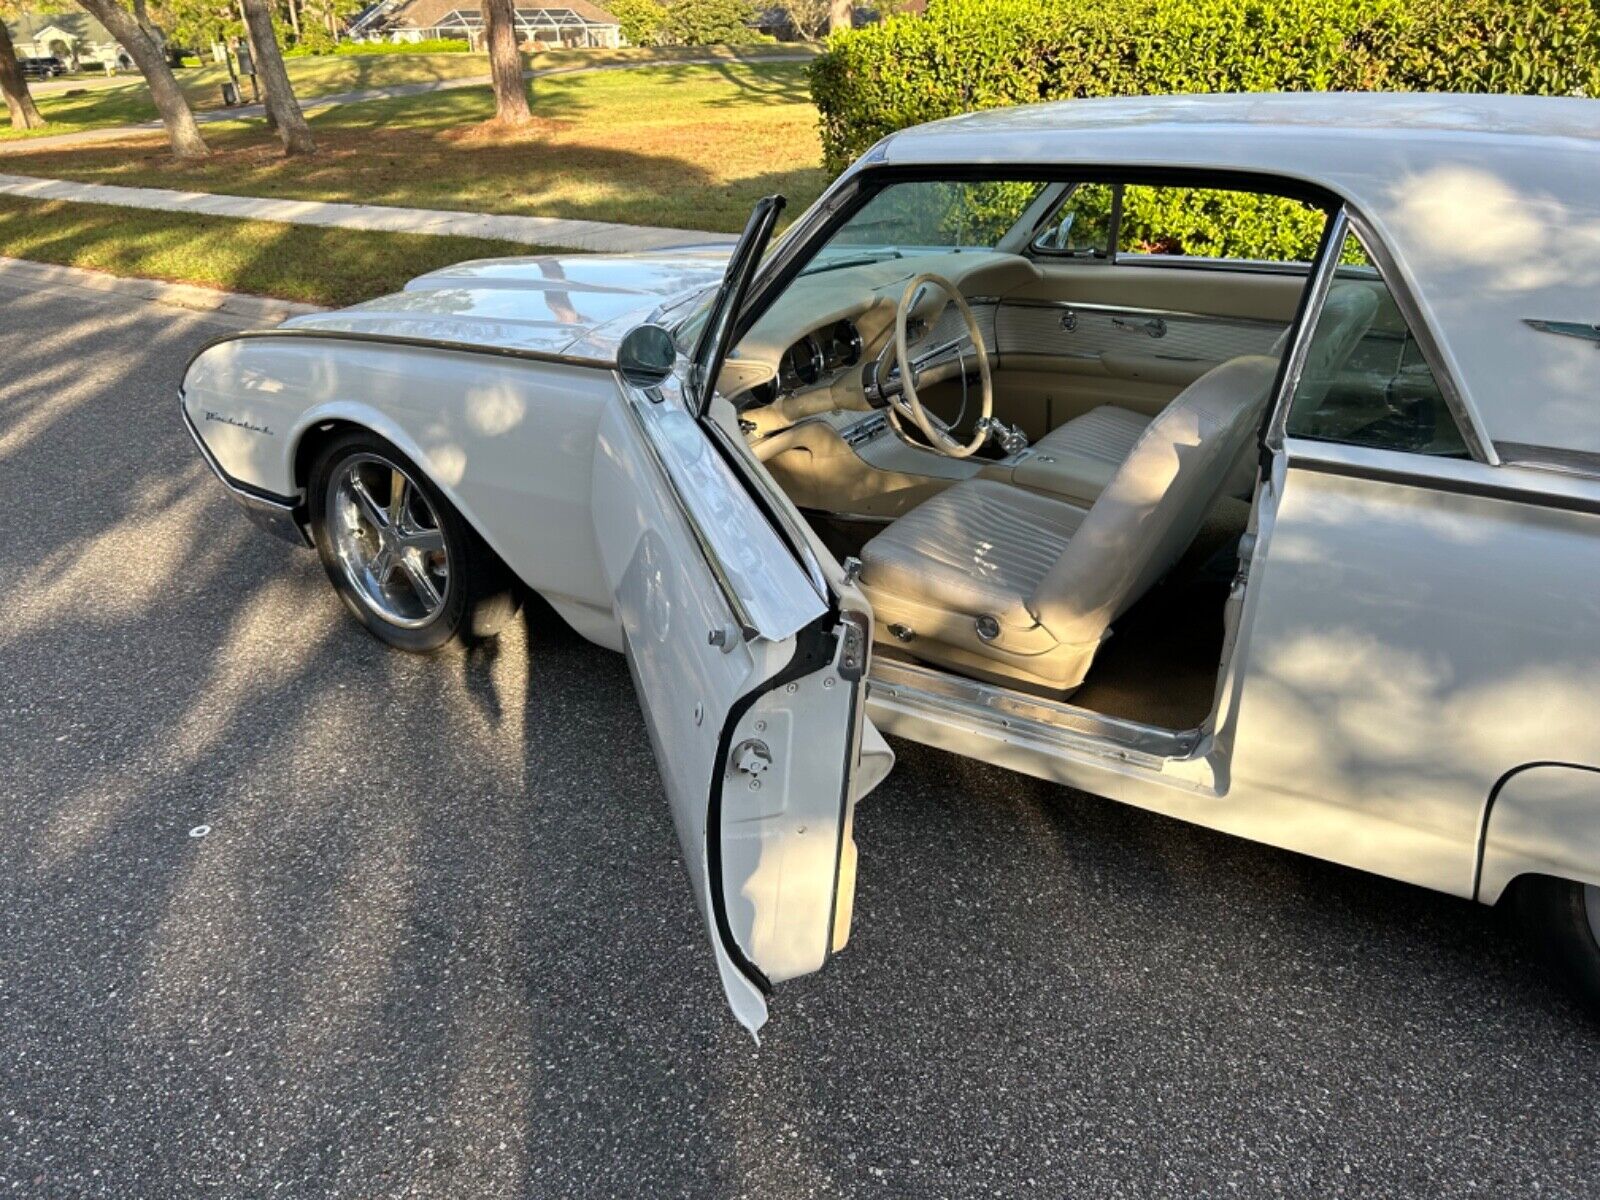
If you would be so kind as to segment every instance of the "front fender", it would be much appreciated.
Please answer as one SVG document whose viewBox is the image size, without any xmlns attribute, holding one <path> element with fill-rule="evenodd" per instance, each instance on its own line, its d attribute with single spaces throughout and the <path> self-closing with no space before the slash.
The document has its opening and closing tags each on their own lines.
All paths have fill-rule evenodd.
<svg viewBox="0 0 1600 1200">
<path fill-rule="evenodd" d="M 542 361 L 410 344 L 387 345 L 285 336 L 224 342 L 199 355 L 185 378 L 185 406 L 213 456 L 232 479 L 280 496 L 297 497 L 304 482 L 296 478 L 296 455 L 307 433 L 333 420 L 370 429 L 410 457 L 523 582 L 548 598 L 610 611 L 610 594 L 601 575 L 589 507 L 598 416 L 619 385 L 613 371 L 561 361 Z"/>
<path fill-rule="evenodd" d="M 1600 886 L 1600 769 L 1570 764 L 1538 763 L 1520 767 L 1502 778 L 1487 802 L 1481 828 L 1476 899 L 1491 904 L 1497 902 L 1510 882 L 1523 874 L 1539 874 Z"/>
</svg>

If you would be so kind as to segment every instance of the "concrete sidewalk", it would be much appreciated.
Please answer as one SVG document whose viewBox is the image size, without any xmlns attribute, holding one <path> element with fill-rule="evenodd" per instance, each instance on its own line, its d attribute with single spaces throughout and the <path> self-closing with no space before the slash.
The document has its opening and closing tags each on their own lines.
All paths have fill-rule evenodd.
<svg viewBox="0 0 1600 1200">
<path fill-rule="evenodd" d="M 633 252 L 710 245 L 732 245 L 737 235 L 572 219 L 222 195 L 162 189 L 125 187 L 0 174 L 0 194 L 35 199 L 104 204 L 152 210 L 372 231 L 493 238 L 525 244 L 592 251 Z"/>
<path fill-rule="evenodd" d="M 459 78 L 390 85 L 300 99 L 301 109 L 307 113 L 339 105 L 419 95 L 491 85 L 489 74 Z M 789 54 L 785 55 L 753 55 L 745 58 L 707 57 L 603 64 L 592 66 L 566 66 L 524 71 L 524 78 L 533 79 L 576 74 L 679 66 L 742 65 L 811 61 L 813 54 Z M 93 143 L 164 130 L 161 122 L 156 120 L 130 125 L 0 141 L 0 156 Z M 195 118 L 201 125 L 265 117 L 264 107 L 258 103 L 231 108 L 196 111 Z"/>
</svg>

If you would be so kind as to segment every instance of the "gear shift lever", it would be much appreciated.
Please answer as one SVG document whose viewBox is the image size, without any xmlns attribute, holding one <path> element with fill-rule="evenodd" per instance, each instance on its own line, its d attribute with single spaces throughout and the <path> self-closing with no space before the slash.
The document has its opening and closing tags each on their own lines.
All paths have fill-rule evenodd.
<svg viewBox="0 0 1600 1200">
<path fill-rule="evenodd" d="M 1010 457 L 1020 453 L 1028 448 L 1029 442 L 1027 436 L 1019 426 L 1008 425 L 999 419 L 990 417 L 982 420 L 978 423 L 987 430 L 990 438 L 994 440 L 1005 456 Z"/>
</svg>

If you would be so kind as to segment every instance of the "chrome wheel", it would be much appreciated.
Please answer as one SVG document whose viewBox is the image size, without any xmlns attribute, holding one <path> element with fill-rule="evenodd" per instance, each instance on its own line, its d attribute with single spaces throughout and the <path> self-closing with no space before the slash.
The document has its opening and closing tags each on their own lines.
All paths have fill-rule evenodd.
<svg viewBox="0 0 1600 1200">
<path fill-rule="evenodd" d="M 327 485 L 326 507 L 333 554 L 356 595 L 379 618 L 403 629 L 419 628 L 434 620 L 443 609 L 449 585 L 450 565 L 444 536 L 436 513 L 418 485 L 398 466 L 373 454 L 358 454 L 341 463 Z"/>
</svg>

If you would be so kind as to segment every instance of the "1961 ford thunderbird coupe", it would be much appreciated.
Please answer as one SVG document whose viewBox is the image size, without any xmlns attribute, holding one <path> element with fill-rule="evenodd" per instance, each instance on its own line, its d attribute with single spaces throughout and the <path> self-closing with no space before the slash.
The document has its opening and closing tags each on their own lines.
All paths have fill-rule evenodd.
<svg viewBox="0 0 1600 1200">
<path fill-rule="evenodd" d="M 1484 902 L 1515 898 L 1584 996 L 1600 1003 L 1600 102 L 1578 99 L 1296 94 L 1083 101 L 971 115 L 905 131 L 873 147 L 768 249 L 782 199 L 761 201 L 733 252 L 475 261 L 416 279 L 401 294 L 214 342 L 187 369 L 181 403 L 202 455 L 260 522 L 314 547 L 349 610 L 383 641 L 414 652 L 492 634 L 527 587 L 589 640 L 627 655 L 723 987 L 739 1021 L 758 1030 L 774 984 L 818 969 L 848 938 L 856 871 L 853 808 L 892 766 L 887 732 L 1224 831 Z"/>
</svg>

